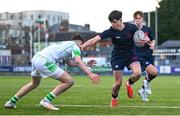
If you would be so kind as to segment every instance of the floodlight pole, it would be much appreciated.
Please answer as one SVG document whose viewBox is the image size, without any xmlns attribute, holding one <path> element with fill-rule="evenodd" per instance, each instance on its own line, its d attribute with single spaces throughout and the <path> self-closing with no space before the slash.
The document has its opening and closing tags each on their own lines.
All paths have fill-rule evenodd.
<svg viewBox="0 0 180 116">
<path fill-rule="evenodd" d="M 157 53 L 158 47 L 158 8 L 160 7 L 159 4 L 160 0 L 156 0 L 157 3 L 155 7 L 155 43 L 156 41 L 155 46 L 156 53 Z M 158 65 L 158 61 L 156 56 L 155 58 L 155 63 L 156 67 Z"/>
<path fill-rule="evenodd" d="M 148 12 L 148 27 L 150 27 L 152 25 L 150 24 L 151 20 L 150 21 L 151 17 L 150 18 L 151 14 L 152 13 Z"/>
<path fill-rule="evenodd" d="M 41 48 L 40 46 L 40 42 L 41 36 L 40 38 L 41 34 L 40 36 L 41 32 L 41 24 L 43 24 L 44 23 L 41 17 L 39 17 L 36 21 L 36 22 L 38 25 L 37 33 L 38 45 L 38 50 L 39 52 Z"/>
<path fill-rule="evenodd" d="M 40 34 L 41 28 L 40 30 L 41 26 L 39 23 L 38 30 L 38 51 L 40 51 Z"/>
<path fill-rule="evenodd" d="M 47 25 L 46 19 L 44 19 L 44 28 L 45 40 L 45 44 L 47 48 L 48 44 L 48 36 L 49 38 L 48 30 L 46 25 Z"/>
<path fill-rule="evenodd" d="M 156 7 L 155 10 L 155 39 L 156 43 L 155 48 L 157 51 L 158 47 L 158 8 L 160 7 L 159 2 L 162 0 L 156 0 L 157 3 L 155 7 Z"/>
<path fill-rule="evenodd" d="M 33 42 L 32 32 L 30 30 L 29 34 L 30 38 L 30 59 L 31 61 L 33 50 L 33 44 L 32 46 Z"/>
<path fill-rule="evenodd" d="M 156 5 L 155 16 L 155 39 L 156 43 L 155 48 L 157 51 L 158 47 L 158 9 Z"/>
</svg>

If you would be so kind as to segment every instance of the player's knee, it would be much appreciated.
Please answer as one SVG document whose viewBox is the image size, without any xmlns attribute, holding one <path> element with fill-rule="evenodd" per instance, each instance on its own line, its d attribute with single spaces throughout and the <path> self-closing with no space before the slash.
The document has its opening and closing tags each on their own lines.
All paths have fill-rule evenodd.
<svg viewBox="0 0 180 116">
<path fill-rule="evenodd" d="M 134 77 L 139 78 L 141 77 L 141 72 L 137 72 L 133 73 Z"/>
<path fill-rule="evenodd" d="M 32 81 L 31 86 L 33 89 L 34 89 L 38 87 L 40 83 L 33 83 Z"/>
<path fill-rule="evenodd" d="M 115 86 L 116 88 L 120 88 L 121 87 L 121 83 L 119 82 L 114 84 L 116 85 Z"/>
<path fill-rule="evenodd" d="M 70 86 L 73 86 L 75 82 L 73 81 L 75 80 L 70 79 L 68 82 L 69 87 Z"/>
<path fill-rule="evenodd" d="M 153 70 L 150 74 L 154 77 L 157 77 L 158 75 L 158 71 L 157 70 Z"/>
</svg>

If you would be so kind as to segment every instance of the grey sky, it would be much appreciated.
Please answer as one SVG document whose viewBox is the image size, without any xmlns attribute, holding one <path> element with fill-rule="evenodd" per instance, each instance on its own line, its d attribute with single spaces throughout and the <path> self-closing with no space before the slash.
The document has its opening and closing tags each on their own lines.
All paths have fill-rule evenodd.
<svg viewBox="0 0 180 116">
<path fill-rule="evenodd" d="M 157 0 L 1 0 L 0 8 L 0 12 L 15 12 L 31 10 L 50 10 L 57 11 L 68 12 L 70 17 L 70 23 L 83 25 L 87 23 L 91 24 L 91 30 L 93 30 L 99 32 L 103 31 L 105 29 L 109 28 L 110 24 L 107 18 L 109 13 L 113 10 L 119 10 L 123 12 L 123 21 L 128 21 L 132 20 L 132 16 L 134 11 L 139 10 L 141 10 L 145 12 L 150 11 L 154 11 L 156 6 Z"/>
</svg>

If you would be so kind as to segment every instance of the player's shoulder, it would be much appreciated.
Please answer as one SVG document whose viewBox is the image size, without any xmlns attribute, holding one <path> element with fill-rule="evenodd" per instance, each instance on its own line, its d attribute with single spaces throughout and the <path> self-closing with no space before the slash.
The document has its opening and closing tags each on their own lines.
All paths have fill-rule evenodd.
<svg viewBox="0 0 180 116">
<path fill-rule="evenodd" d="M 113 32 L 114 29 L 112 27 L 108 27 L 110 28 L 106 29 L 100 33 L 98 34 L 101 36 L 105 34 L 105 35 L 110 33 Z"/>
<path fill-rule="evenodd" d="M 144 24 L 142 30 L 149 31 L 151 31 L 151 28 L 145 25 Z"/>
<path fill-rule="evenodd" d="M 151 28 L 146 25 L 143 25 L 143 28 L 149 29 Z"/>
<path fill-rule="evenodd" d="M 56 44 L 56 45 L 59 49 L 59 47 L 63 49 L 66 49 L 74 46 L 78 46 L 77 45 L 74 41 L 62 41 L 57 43 Z"/>
<path fill-rule="evenodd" d="M 67 40 L 68 44 L 75 45 L 77 44 L 73 41 L 68 41 Z"/>
<path fill-rule="evenodd" d="M 77 44 L 73 41 L 62 41 L 62 44 L 66 45 L 65 44 L 69 46 L 75 45 Z"/>
<path fill-rule="evenodd" d="M 123 23 L 127 26 L 130 26 L 135 27 L 136 26 L 135 23 L 131 22 L 125 22 Z"/>
<path fill-rule="evenodd" d="M 124 24 L 126 27 L 135 28 L 133 29 L 138 29 L 136 25 L 134 24 L 136 23 L 130 22 L 124 22 Z"/>
<path fill-rule="evenodd" d="M 128 22 L 124 22 L 125 27 L 128 29 L 133 31 L 134 32 L 138 30 L 138 27 L 133 23 Z"/>
</svg>

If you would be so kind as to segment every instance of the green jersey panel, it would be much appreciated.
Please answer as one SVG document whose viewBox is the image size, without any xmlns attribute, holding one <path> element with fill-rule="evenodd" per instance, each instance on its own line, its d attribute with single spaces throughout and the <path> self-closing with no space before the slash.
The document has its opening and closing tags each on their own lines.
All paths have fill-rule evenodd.
<svg viewBox="0 0 180 116">
<path fill-rule="evenodd" d="M 45 65 L 48 69 L 49 71 L 54 72 L 57 68 L 56 64 L 52 62 L 48 61 L 46 61 Z"/>
<path fill-rule="evenodd" d="M 72 48 L 72 58 L 79 56 L 81 56 L 81 52 L 80 48 L 76 45 L 73 45 Z"/>
</svg>

